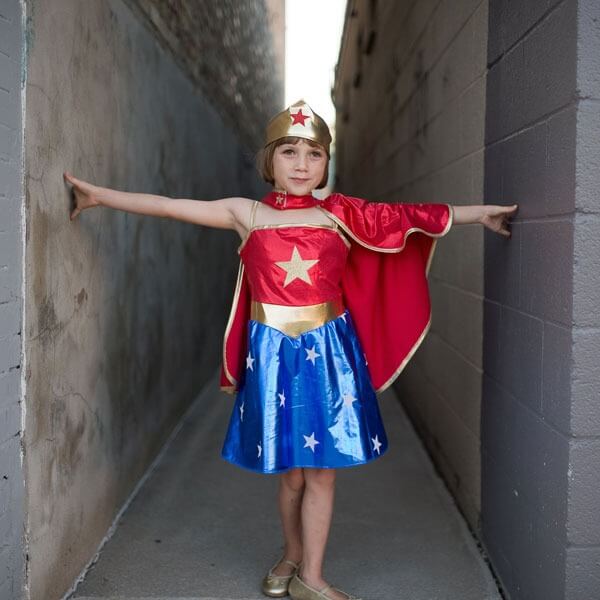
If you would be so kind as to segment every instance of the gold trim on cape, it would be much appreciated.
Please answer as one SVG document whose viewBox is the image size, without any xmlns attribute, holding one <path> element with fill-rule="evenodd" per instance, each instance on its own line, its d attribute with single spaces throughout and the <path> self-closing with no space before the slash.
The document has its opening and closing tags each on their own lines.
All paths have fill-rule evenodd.
<svg viewBox="0 0 600 600">
<path fill-rule="evenodd" d="M 224 373 L 234 388 L 237 387 L 237 381 L 231 374 L 228 367 L 227 362 L 226 350 L 227 346 L 227 339 L 234 321 L 235 316 L 239 299 L 240 292 L 243 279 L 244 269 L 243 263 L 240 259 L 239 264 L 237 279 L 231 308 L 223 339 L 223 348 L 222 353 Z M 227 391 L 222 385 L 221 389 Z"/>
<path fill-rule="evenodd" d="M 449 209 L 449 215 L 447 224 L 442 232 L 435 234 L 416 227 L 408 229 L 405 234 L 402 246 L 395 248 L 382 248 L 368 244 L 355 235 L 349 227 L 340 218 L 321 206 L 317 206 L 317 208 L 326 214 L 333 220 L 355 241 L 367 249 L 379 252 L 392 253 L 398 253 L 402 251 L 406 245 L 406 241 L 409 235 L 416 232 L 420 232 L 434 238 L 441 237 L 447 234 L 451 227 L 453 222 L 453 217 L 454 213 L 452 205 L 446 203 Z"/>
<path fill-rule="evenodd" d="M 393 373 L 391 377 L 381 386 L 376 391 L 377 395 L 387 389 L 395 380 L 400 374 L 416 352 L 420 346 L 429 331 L 432 320 L 431 308 L 430 307 L 428 321 L 419 337 L 415 342 L 399 366 Z M 433 239 L 426 265 L 426 276 L 428 275 L 438 240 Z"/>
<path fill-rule="evenodd" d="M 405 234 L 402 246 L 390 249 L 373 246 L 365 242 L 355 235 L 349 227 L 344 222 L 331 212 L 321 206 L 316 207 L 329 216 L 335 222 L 357 243 L 370 250 L 378 252 L 395 253 L 401 252 L 404 248 L 409 235 L 416 232 L 420 232 L 433 238 L 439 238 L 447 234 L 452 226 L 454 218 L 454 210 L 451 204 L 445 203 L 449 210 L 448 221 L 442 232 L 435 234 L 431 233 L 420 228 L 411 228 Z M 431 326 L 431 310 L 430 308 L 428 321 L 419 337 L 402 361 L 399 366 L 382 386 L 375 390 L 376 394 L 380 394 L 390 386 L 400 374 L 413 356 L 425 338 Z M 436 247 L 437 239 L 433 239 L 432 242 L 426 264 L 426 277 L 428 274 Z"/>
<path fill-rule="evenodd" d="M 390 378 L 374 392 L 380 394 L 390 386 L 400 374 L 411 359 L 423 341 L 429 331 L 431 324 L 431 310 L 430 312 L 429 319 L 420 336 L 405 357 L 398 368 L 394 372 Z"/>
</svg>

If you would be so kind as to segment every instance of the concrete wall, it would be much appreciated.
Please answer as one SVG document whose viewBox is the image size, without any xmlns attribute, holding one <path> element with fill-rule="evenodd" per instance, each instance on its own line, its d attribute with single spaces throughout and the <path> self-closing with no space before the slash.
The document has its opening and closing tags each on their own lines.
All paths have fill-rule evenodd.
<svg viewBox="0 0 600 600">
<path fill-rule="evenodd" d="M 22 362 L 21 347 L 22 297 L 22 248 L 21 204 L 22 190 L 21 64 L 22 44 L 22 12 L 19 0 L 0 2 L 0 599 L 19 598 L 22 583 L 23 559 L 23 484 L 21 454 L 21 370 Z"/>
<path fill-rule="evenodd" d="M 125 0 L 150 27 L 162 45 L 171 52 L 178 63 L 201 88 L 204 94 L 227 124 L 236 130 L 248 148 L 257 148 L 261 143 L 264 135 L 263 124 L 273 115 L 272 106 L 278 111 L 283 109 L 285 32 L 285 0 L 246 0 L 239 2 L 216 0 L 205 0 L 201 2 L 176 0 Z"/>
<path fill-rule="evenodd" d="M 475 203 L 483 201 L 483 172 L 487 27 L 488 13 L 487 0 L 427 0 L 391 2 L 349 2 L 335 89 L 335 100 L 338 107 L 337 135 L 338 190 L 377 201 Z M 439 242 L 430 273 L 433 316 L 431 331 L 395 385 L 404 405 L 470 524 L 478 530 L 480 505 L 480 415 L 482 360 L 483 231 L 479 226 L 457 226 Z"/>
<path fill-rule="evenodd" d="M 515 3 L 504 0 L 490 4 L 486 136 L 485 201 L 520 202 L 519 217 L 510 243 L 487 237 L 485 243 L 484 397 L 482 417 L 482 491 L 483 539 L 508 596 L 513 600 L 589 600 L 600 598 L 600 470 L 600 421 L 598 351 L 600 346 L 598 293 L 600 289 L 599 262 L 599 107 L 600 6 L 592 0 L 571 0 Z"/>
<path fill-rule="evenodd" d="M 26 168 L 25 351 L 27 356 L 25 429 L 28 555 L 28 596 L 34 600 L 50 600 L 61 597 L 93 555 L 117 512 L 187 406 L 219 364 L 222 336 L 233 289 L 237 265 L 236 234 L 104 209 L 86 210 L 73 224 L 69 220 L 70 199 L 62 180 L 63 169 L 101 185 L 127 190 L 206 199 L 236 194 L 258 197 L 264 192 L 249 157 L 254 149 L 241 144 L 246 111 L 236 128 L 222 117 L 176 55 L 137 10 L 119 0 L 87 1 L 84 11 L 76 0 L 27 3 L 27 91 L 25 137 Z M 221 68 L 224 73 L 269 68 L 267 57 L 247 52 L 256 31 L 247 31 L 234 2 L 218 3 L 236 17 L 232 29 L 243 31 L 221 55 Z M 266 99 L 254 125 L 278 108 L 278 96 Z M 261 97 L 263 81 L 257 80 L 254 89 L 248 79 L 243 92 Z M 198 24 L 194 36 L 199 39 L 212 24 Z M 235 49 L 236 39 L 244 38 L 246 45 Z"/>
</svg>

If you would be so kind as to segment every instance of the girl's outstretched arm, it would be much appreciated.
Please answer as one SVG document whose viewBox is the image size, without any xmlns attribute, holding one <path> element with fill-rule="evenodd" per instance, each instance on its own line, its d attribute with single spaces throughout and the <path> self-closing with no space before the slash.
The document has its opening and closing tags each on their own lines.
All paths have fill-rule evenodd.
<svg viewBox="0 0 600 600">
<path fill-rule="evenodd" d="M 70 215 L 71 221 L 84 209 L 99 206 L 104 206 L 133 213 L 175 219 L 206 226 L 228 229 L 235 229 L 242 236 L 246 227 L 252 201 L 248 199 L 235 197 L 211 201 L 206 201 L 187 199 L 174 199 L 164 196 L 142 193 L 125 192 L 108 188 L 97 186 L 76 178 L 65 171 L 63 176 L 66 181 L 72 185 L 75 198 L 75 206 Z"/>
<path fill-rule="evenodd" d="M 480 223 L 487 227 L 493 231 L 506 237 L 510 237 L 510 231 L 508 228 L 508 219 L 518 210 L 518 204 L 509 206 L 495 205 L 477 205 L 453 206 L 453 224 L 471 224 Z"/>
</svg>

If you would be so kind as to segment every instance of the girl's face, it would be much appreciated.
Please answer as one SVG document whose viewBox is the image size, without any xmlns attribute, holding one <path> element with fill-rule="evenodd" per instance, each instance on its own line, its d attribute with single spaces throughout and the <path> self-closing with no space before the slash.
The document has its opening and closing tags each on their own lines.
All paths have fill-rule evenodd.
<svg viewBox="0 0 600 600">
<path fill-rule="evenodd" d="M 329 159 L 325 151 L 320 145 L 312 146 L 304 140 L 300 140 L 297 144 L 285 143 L 275 148 L 273 156 L 273 177 L 277 188 L 285 190 L 290 194 L 299 195 L 309 195 L 319 185 L 323 177 Z"/>
</svg>

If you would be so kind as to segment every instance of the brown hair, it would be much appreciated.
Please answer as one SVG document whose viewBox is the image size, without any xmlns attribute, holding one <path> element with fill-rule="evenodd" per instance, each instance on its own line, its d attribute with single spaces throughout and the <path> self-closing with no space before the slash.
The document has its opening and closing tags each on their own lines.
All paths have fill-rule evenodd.
<svg viewBox="0 0 600 600">
<path fill-rule="evenodd" d="M 259 172 L 263 179 L 270 184 L 275 184 L 272 167 L 274 151 L 279 146 L 287 143 L 295 145 L 302 139 L 312 147 L 317 147 L 324 150 L 323 146 L 312 140 L 293 136 L 287 136 L 276 140 L 272 142 L 258 152 L 256 156 L 256 165 Z M 324 188 L 327 184 L 329 176 L 329 154 L 326 152 L 328 158 L 323 177 L 316 189 Z"/>
</svg>

